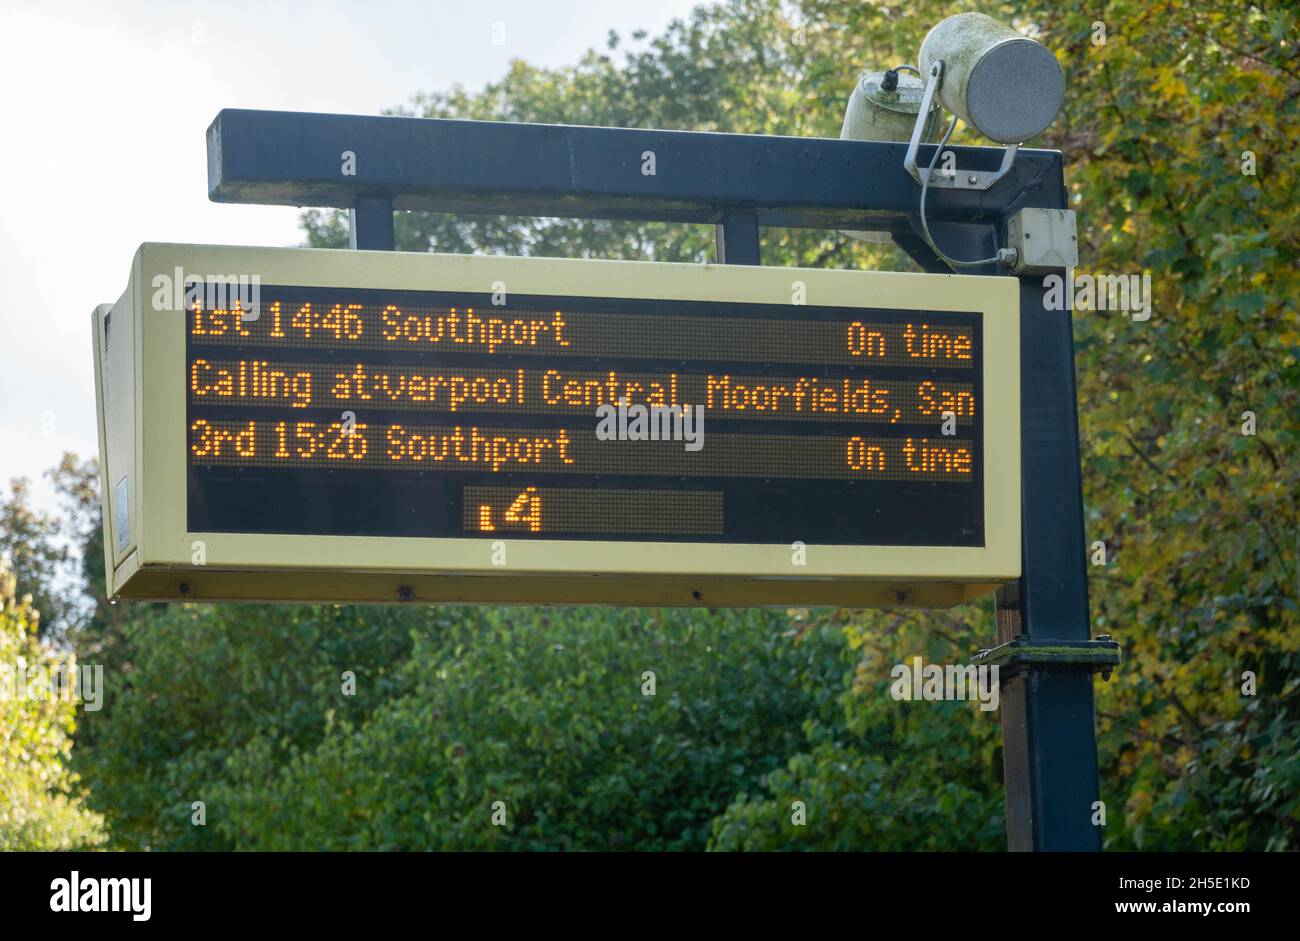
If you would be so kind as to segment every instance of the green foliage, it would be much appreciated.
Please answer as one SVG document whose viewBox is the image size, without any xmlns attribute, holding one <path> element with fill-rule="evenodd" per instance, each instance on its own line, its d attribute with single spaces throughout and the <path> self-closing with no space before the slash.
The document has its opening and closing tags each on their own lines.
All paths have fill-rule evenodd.
<svg viewBox="0 0 1300 941">
<path fill-rule="evenodd" d="M 139 606 L 137 615 L 126 622 L 118 655 L 130 659 L 130 672 L 108 667 L 106 706 L 93 718 L 94 736 L 76 752 L 77 765 L 92 790 L 92 804 L 108 818 L 116 845 L 134 849 L 231 849 L 217 827 L 191 825 L 193 802 L 203 800 L 209 820 L 224 813 L 218 793 L 229 764 L 239 764 L 243 753 L 251 750 L 279 761 L 298 750 L 314 748 L 339 723 L 358 721 L 405 689 L 398 667 L 410 654 L 413 632 L 429 623 L 424 609 L 239 605 L 217 606 Z M 344 670 L 357 676 L 356 696 L 341 696 Z"/>
<path fill-rule="evenodd" d="M 68 589 L 66 582 L 76 583 L 78 573 L 67 571 L 77 549 L 83 549 L 92 538 L 96 547 L 100 544 L 97 485 L 98 469 L 95 459 L 82 462 L 72 453 L 64 453 L 59 465 L 45 473 L 57 494 L 62 498 L 62 514 L 39 511 L 31 505 L 30 481 L 24 478 L 11 479 L 9 496 L 0 493 L 0 556 L 16 580 L 17 597 L 31 596 L 30 617 L 33 628 L 43 637 L 63 640 L 86 623 L 96 595 L 102 599 L 103 590 L 92 586 L 102 581 L 102 551 L 81 554 L 84 567 L 98 563 L 97 568 L 85 568 L 83 574 L 93 573 L 95 577 L 87 582 L 91 599 Z"/>
<path fill-rule="evenodd" d="M 1283 38 L 1296 36 L 1296 7 L 1216 3 L 1131 3 L 1107 5 L 1110 40 L 1100 49 L 1088 43 L 1083 13 L 1049 18 L 1059 52 L 1071 65 L 1072 102 L 1060 139 L 1071 162 L 1067 172 L 1083 222 L 1081 251 L 1092 271 L 1151 271 L 1155 300 L 1151 321 L 1130 323 L 1118 314 L 1082 313 L 1076 317 L 1089 538 L 1107 542 L 1111 564 L 1092 572 L 1093 620 L 1125 645 L 1128 663 L 1099 693 L 1100 745 L 1108 783 L 1102 796 L 1125 807 L 1108 832 L 1114 848 L 1295 849 L 1300 846 L 1300 697 L 1295 696 L 1300 638 L 1300 461 L 1300 384 L 1297 252 L 1296 98 L 1300 96 L 1300 73 Z M 1242 415 L 1247 409 L 1257 414 L 1258 435 L 1242 435 Z M 1258 675 L 1258 695 L 1241 695 L 1246 670 Z M 1243 174 L 1243 150 L 1257 155 L 1257 174 Z"/>
<path fill-rule="evenodd" d="M 416 95 L 409 107 L 393 109 L 390 113 L 451 118 L 836 137 L 850 86 L 840 66 L 833 81 L 826 74 L 805 82 L 802 47 L 793 42 L 793 31 L 772 0 L 739 0 L 730 4 L 701 5 L 684 21 L 674 21 L 661 36 L 629 44 L 612 33 L 605 52 L 590 51 L 573 67 L 542 69 L 514 60 L 506 76 L 475 93 L 458 87 L 448 92 Z M 713 260 L 714 226 L 418 213 L 398 213 L 395 229 L 400 250 L 695 262 Z M 764 263 L 824 267 L 902 268 L 910 265 L 897 250 L 863 246 L 832 232 L 780 229 L 763 232 Z M 302 216 L 309 247 L 346 247 L 346 215 L 313 209 Z M 818 93 L 833 94 L 837 117 L 815 102 Z"/>
<path fill-rule="evenodd" d="M 807 744 L 781 771 L 770 775 L 763 793 L 741 795 L 715 823 L 711 848 L 719 850 L 994 850 L 1005 846 L 999 713 L 980 711 L 975 703 L 895 701 L 890 693 L 890 669 L 903 660 L 900 650 L 929 662 L 954 661 L 953 650 L 968 651 L 991 626 L 974 611 L 971 617 L 933 612 L 894 615 L 885 624 L 865 626 L 843 611 L 817 619 L 821 629 L 844 631 L 857 655 L 851 681 L 833 691 L 839 706 L 831 722 L 811 716 L 804 725 Z M 797 822 L 795 801 L 803 803 L 803 820 Z"/>
<path fill-rule="evenodd" d="M 0 564 L 0 663 L 13 672 L 0 696 L 0 851 L 42 851 L 92 849 L 106 841 L 102 818 L 84 807 L 77 777 L 66 769 L 75 724 L 76 701 L 56 696 L 28 699 L 27 690 L 18 688 L 31 674 L 18 675 L 20 668 L 54 670 L 75 665 L 75 660 L 56 652 L 36 638 L 30 605 L 15 598 L 16 577 Z M 30 693 L 49 692 L 32 685 Z"/>
<path fill-rule="evenodd" d="M 1072 203 L 1080 214 L 1081 270 L 1101 274 L 1151 273 L 1155 298 L 1152 319 L 1138 323 L 1117 312 L 1075 312 L 1088 539 L 1106 541 L 1110 564 L 1090 571 L 1095 633 L 1112 633 L 1126 649 L 1126 665 L 1097 694 L 1104 798 L 1111 808 L 1106 843 L 1114 849 L 1296 849 L 1300 844 L 1300 700 L 1296 673 L 1300 634 L 1300 462 L 1296 462 L 1300 386 L 1295 148 L 1300 80 L 1290 48 L 1300 14 L 1293 6 L 1142 1 L 1106 4 L 1104 12 L 1034 2 L 985 5 L 984 10 L 1043 40 L 1058 56 L 1067 74 L 1066 110 L 1041 143 L 1064 151 Z M 927 26 L 955 9 L 932 3 L 894 10 L 814 0 L 799 5 L 807 42 L 799 50 L 812 74 L 836 75 L 837 63 L 909 62 Z M 860 617 L 861 635 L 888 638 L 887 615 Z M 963 660 L 972 650 L 967 643 L 936 652 L 941 660 Z M 1258 415 L 1258 436 L 1241 435 L 1243 411 Z M 1258 676 L 1257 696 L 1241 694 L 1246 670 Z M 1242 174 L 1246 149 L 1258 159 L 1257 175 Z M 945 760 L 939 774 L 948 782 L 965 777 Z M 842 95 L 824 99 L 828 120 L 841 108 Z M 886 663 L 912 655 L 906 644 L 895 644 Z M 1106 45 L 1093 44 L 1098 19 L 1106 23 Z M 869 713 L 883 704 L 867 699 L 851 707 Z M 828 757 L 823 774 L 831 781 L 837 769 Z"/>
<path fill-rule="evenodd" d="M 969 705 L 898 703 L 888 696 L 889 667 L 919 654 L 929 662 L 962 662 L 993 637 L 989 604 L 927 613 L 822 612 L 808 622 L 759 613 L 550 610 L 105 606 L 99 597 L 91 624 L 74 639 L 103 655 L 112 679 L 107 703 L 73 754 L 123 848 L 455 848 L 994 849 L 1003 845 L 998 722 Z M 1088 538 L 1107 543 L 1108 564 L 1090 569 L 1094 628 L 1121 641 L 1127 662 L 1097 694 L 1107 846 L 1146 849 L 1300 849 L 1300 629 L 1300 511 L 1297 217 L 1295 5 L 1119 0 L 1096 10 L 1029 0 L 986 3 L 983 10 L 1046 42 L 1067 72 L 1066 111 L 1036 145 L 1061 148 L 1080 227 L 1081 272 L 1152 275 L 1154 314 L 1138 323 L 1115 311 L 1074 313 Z M 406 112 L 437 116 L 835 137 L 857 70 L 911 62 L 929 25 L 966 5 L 932 2 L 890 7 L 828 0 L 740 0 L 702 8 L 650 41 L 617 39 L 571 68 L 541 69 L 519 62 L 485 89 L 418 96 Z M 401 249 L 701 261 L 712 258 L 711 227 L 407 213 L 398 218 Z M 764 263 L 821 267 L 908 268 L 901 254 L 827 232 L 765 230 Z M 0 506 L 0 532 L 34 594 L 46 590 L 52 533 L 16 494 Z M 347 233 L 335 212 L 304 214 L 309 245 L 343 246 Z M 340 697 L 341 671 L 357 671 L 357 697 Z M 192 801 L 206 801 L 208 826 L 189 825 Z M 657 672 L 658 696 L 641 696 L 641 673 Z M 505 803 L 508 827 L 490 826 L 493 800 Z M 1244 411 L 1257 414 L 1258 434 L 1240 434 Z M 790 823 L 795 800 L 806 805 L 806 827 Z M 1244 672 L 1258 678 L 1256 695 L 1242 695 Z M 1256 174 L 1242 174 L 1244 150 L 1255 154 Z M 103 552 L 86 525 L 87 558 Z M 75 463 L 62 477 L 79 493 Z M 982 143 L 961 127 L 956 142 Z"/>
<path fill-rule="evenodd" d="M 10 492 L 7 497 L 0 491 L 0 557 L 15 580 L 17 597 L 29 597 L 31 601 L 28 614 L 33 630 L 39 632 L 58 620 L 68 601 L 54 588 L 61 569 L 68 558 L 68 547 L 59 539 L 59 521 L 52 515 L 35 509 L 31 506 L 30 479 L 16 478 L 10 481 Z"/>
<path fill-rule="evenodd" d="M 60 529 L 65 538 L 79 548 L 80 580 L 85 590 L 75 603 L 76 617 L 67 627 L 82 658 L 102 659 L 110 654 L 120 641 L 120 623 L 125 609 L 110 605 L 105 593 L 105 560 L 101 510 L 99 496 L 99 470 L 97 458 L 82 460 L 72 453 L 65 453 L 58 466 L 46 473 L 61 499 L 63 513 Z M 127 664 L 116 658 L 119 668 L 126 668 Z"/>
<path fill-rule="evenodd" d="M 830 701 L 816 691 L 833 686 L 846 667 L 836 654 L 845 647 L 836 632 L 807 633 L 799 643 L 782 634 L 785 618 L 752 610 L 744 613 L 575 609 L 444 609 L 430 631 L 421 634 L 403 671 L 404 693 L 360 721 L 341 725 L 314 749 L 296 749 L 286 763 L 273 756 L 268 739 L 229 762 L 229 782 L 213 791 L 223 812 L 214 828 L 239 849 L 466 849 L 675 850 L 704 848 L 712 820 L 735 794 L 755 788 L 798 743 L 800 724 Z M 491 822 L 500 800 L 506 826 Z M 647 695 L 648 672 L 653 672 L 654 695 Z"/>
</svg>

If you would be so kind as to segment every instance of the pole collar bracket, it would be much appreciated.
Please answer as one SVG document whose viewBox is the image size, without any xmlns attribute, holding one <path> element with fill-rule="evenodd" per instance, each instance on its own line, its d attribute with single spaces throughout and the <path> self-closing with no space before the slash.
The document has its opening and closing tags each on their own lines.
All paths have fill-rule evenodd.
<svg viewBox="0 0 1300 941">
<path fill-rule="evenodd" d="M 974 665 L 996 665 L 1002 670 L 1040 666 L 1087 669 L 1101 673 L 1104 680 L 1109 680 L 1111 672 L 1121 661 L 1121 647 L 1108 635 L 1100 635 L 1089 641 L 1052 640 L 1048 641 L 1032 641 L 1029 636 L 1021 634 L 1008 642 L 995 647 L 981 650 L 971 659 Z"/>
</svg>

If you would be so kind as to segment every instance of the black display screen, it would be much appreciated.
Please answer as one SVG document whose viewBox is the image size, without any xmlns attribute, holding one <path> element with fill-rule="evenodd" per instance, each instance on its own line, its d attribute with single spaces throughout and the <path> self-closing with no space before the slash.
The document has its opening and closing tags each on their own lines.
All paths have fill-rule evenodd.
<svg viewBox="0 0 1300 941">
<path fill-rule="evenodd" d="M 510 295 L 507 304 L 493 305 L 493 294 L 262 286 L 255 313 L 194 305 L 187 313 L 188 526 L 192 532 L 883 545 L 983 546 L 982 319 L 974 313 L 711 302 Z"/>
</svg>

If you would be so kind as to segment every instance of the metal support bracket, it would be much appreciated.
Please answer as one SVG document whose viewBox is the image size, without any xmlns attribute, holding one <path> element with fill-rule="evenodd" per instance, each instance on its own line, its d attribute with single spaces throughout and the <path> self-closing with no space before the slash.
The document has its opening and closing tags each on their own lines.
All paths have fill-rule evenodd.
<svg viewBox="0 0 1300 941">
<path fill-rule="evenodd" d="M 1010 172 L 1018 150 L 1019 144 L 1010 144 L 1004 152 L 1001 164 L 996 171 L 970 170 L 947 173 L 937 170 L 930 175 L 928 168 L 917 167 L 917 156 L 922 134 L 943 76 L 943 61 L 936 61 L 931 69 L 921 103 L 918 115 L 904 160 L 904 167 L 918 184 L 924 183 L 928 174 L 930 187 L 980 191 L 987 190 Z"/>
<path fill-rule="evenodd" d="M 1085 669 L 1101 673 L 1104 680 L 1108 680 L 1112 671 L 1121 663 L 1121 647 L 1108 635 L 1099 635 L 1090 641 L 1067 641 L 1034 642 L 1026 635 L 1019 635 L 1009 642 L 990 648 L 981 650 L 971 659 L 974 665 L 996 665 L 1002 670 L 1033 666 L 1047 666 Z"/>
<path fill-rule="evenodd" d="M 951 270 L 923 237 L 919 217 L 918 131 L 908 143 L 420 118 L 226 110 L 220 111 L 208 131 L 208 190 L 213 201 L 351 209 L 358 249 L 392 249 L 394 213 L 405 211 L 715 224 L 722 226 L 721 262 L 758 264 L 760 227 L 885 230 L 928 271 Z M 1014 849 L 1101 850 L 1100 832 L 1080 810 L 1098 799 L 1092 670 L 1111 671 L 1118 662 L 1118 649 L 1105 637 L 1090 639 L 1070 312 L 1044 309 L 1044 278 L 1026 271 L 1018 277 L 1020 305 L 1022 578 L 998 592 L 998 643 L 974 662 L 1008 666 L 1001 703 L 1009 846 Z M 981 167 L 974 185 L 936 173 L 928 187 L 930 228 L 966 258 L 991 254 L 1011 215 L 1026 208 L 1068 211 L 1062 154 L 1028 147 L 1016 155 L 989 147 L 952 147 L 965 166 Z M 1032 215 L 1021 216 L 1018 232 L 1028 265 L 1043 239 Z M 646 178 L 639 173 L 640 155 L 650 148 L 674 163 L 675 172 Z M 340 176 L 337 154 L 365 141 L 367 156 L 355 176 Z M 934 106 L 940 85 L 935 74 L 928 85 L 922 117 Z M 1065 215 L 1052 223 L 1049 248 L 1063 248 L 1057 236 Z M 961 272 L 986 275 L 996 270 L 989 264 Z"/>
</svg>

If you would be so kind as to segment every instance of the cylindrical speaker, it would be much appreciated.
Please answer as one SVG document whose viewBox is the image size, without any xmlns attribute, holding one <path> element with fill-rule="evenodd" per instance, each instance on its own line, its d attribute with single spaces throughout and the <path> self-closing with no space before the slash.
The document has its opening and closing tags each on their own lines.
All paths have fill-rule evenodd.
<svg viewBox="0 0 1300 941">
<path fill-rule="evenodd" d="M 1064 99 L 1064 77 L 1057 59 L 1047 48 L 981 13 L 967 13 L 950 16 L 931 29 L 921 45 L 919 68 L 927 78 L 935 61 L 943 61 L 943 78 L 938 97 L 945 107 L 990 140 L 1005 144 L 1021 143 L 1038 135 L 1054 121 Z"/>
<path fill-rule="evenodd" d="M 860 76 L 848 103 L 840 135 L 841 139 L 869 141 L 904 142 L 909 141 L 919 112 L 924 90 L 922 81 L 906 72 L 898 71 L 891 78 L 883 71 L 864 71 Z M 937 106 L 933 106 L 923 129 L 922 142 L 933 143 L 938 137 L 941 115 Z M 889 233 L 857 230 L 843 230 L 845 234 L 864 241 L 886 243 L 892 241 Z"/>
<path fill-rule="evenodd" d="M 910 140 L 923 95 L 924 82 L 906 72 L 896 72 L 892 81 L 887 78 L 887 72 L 867 71 L 861 74 L 848 103 L 840 135 L 841 139 L 898 142 Z M 937 106 L 928 118 L 923 140 L 930 143 L 935 139 L 939 123 Z"/>
</svg>

